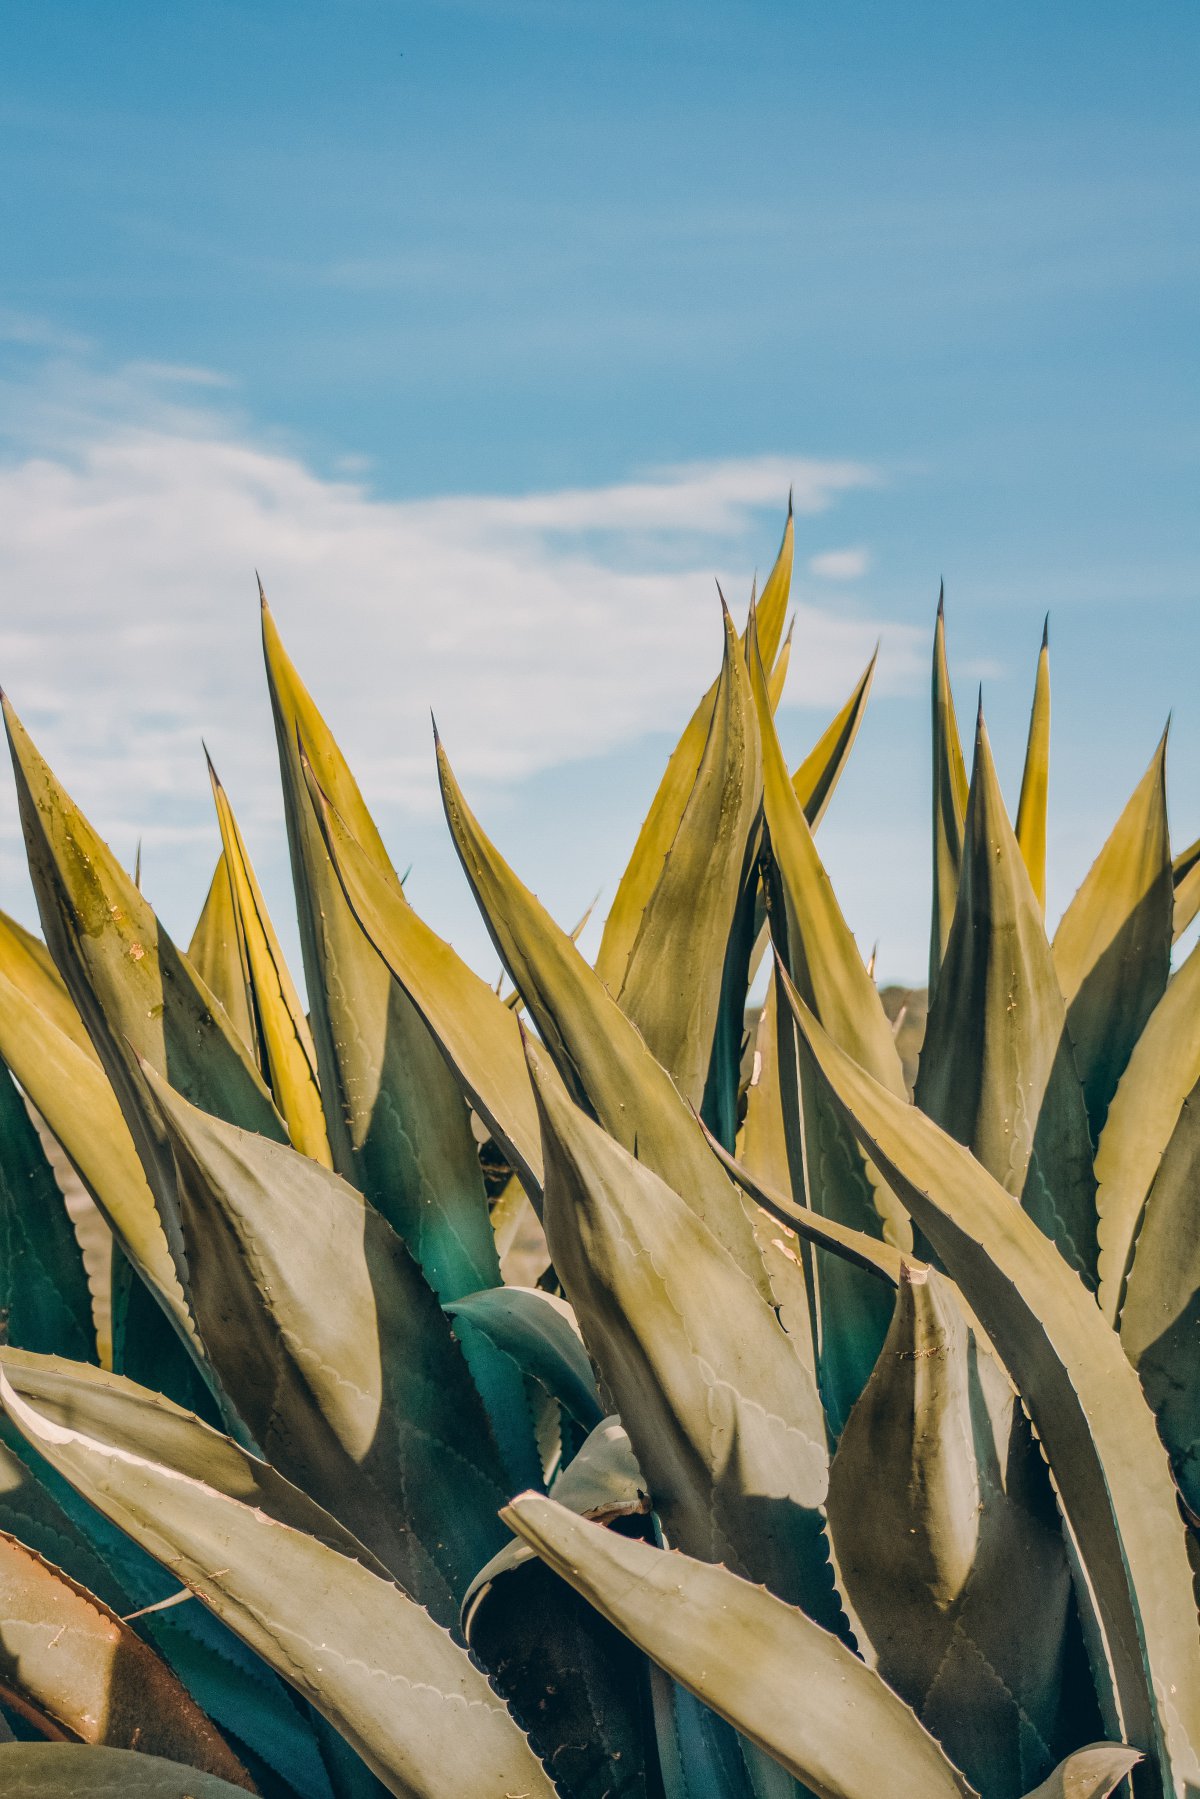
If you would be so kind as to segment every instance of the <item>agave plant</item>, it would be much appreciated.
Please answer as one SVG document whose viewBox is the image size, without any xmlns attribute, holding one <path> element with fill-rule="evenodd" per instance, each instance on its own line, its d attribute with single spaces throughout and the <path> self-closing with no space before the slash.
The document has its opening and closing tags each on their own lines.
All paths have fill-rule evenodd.
<svg viewBox="0 0 1200 1799">
<path fill-rule="evenodd" d="M 213 774 L 222 852 L 186 954 L 5 710 L 43 941 L 0 918 L 0 1729 L 4 1795 L 302 1799 L 868 1799 L 1100 1799 L 1127 1778 L 1144 1799 L 1200 1795 L 1200 1649 L 1190 1531 L 1200 1509 L 1199 951 L 1170 975 L 1172 943 L 1200 908 L 1200 845 L 1171 862 L 1162 745 L 1051 940 L 1044 922 L 1050 676 L 1043 642 L 1015 829 L 1005 808 L 981 714 L 969 779 L 954 717 L 940 606 L 934 655 L 933 906 L 928 1033 L 910 1094 L 890 1021 L 827 878 L 813 837 L 859 730 L 872 668 L 794 772 L 774 725 L 788 660 L 791 516 L 777 562 L 741 633 L 725 613 L 722 668 L 679 738 L 612 903 L 594 966 L 513 873 L 470 809 L 438 744 L 448 828 L 513 990 L 503 999 L 414 911 L 346 763 L 262 609 L 309 1008 L 288 970 L 227 795 Z M 94 1204 L 111 1268 L 83 1256 L 46 1153 L 56 1143 Z M 747 997 L 765 964 L 768 994 L 747 1043 Z"/>
</svg>

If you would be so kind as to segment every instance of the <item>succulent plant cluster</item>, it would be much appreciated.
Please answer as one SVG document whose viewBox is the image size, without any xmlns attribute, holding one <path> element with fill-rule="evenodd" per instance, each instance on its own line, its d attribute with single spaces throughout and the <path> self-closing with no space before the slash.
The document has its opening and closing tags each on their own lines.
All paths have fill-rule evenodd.
<svg viewBox="0 0 1200 1799">
<path fill-rule="evenodd" d="M 447 825 L 513 990 L 506 998 L 470 969 L 413 909 L 355 782 L 263 605 L 264 641 L 302 943 L 307 1009 L 288 970 L 227 795 L 213 775 L 222 853 L 189 950 L 180 949 L 5 707 L 23 826 L 45 941 L 0 917 L 0 1732 L 0 1792 L 10 1799 L 375 1799 L 969 1799 L 1101 1799 L 1126 1779 L 1144 1799 L 1200 1796 L 1200 1632 L 1193 1578 L 1200 1488 L 1200 950 L 1171 972 L 1172 944 L 1200 907 L 1200 845 L 1171 861 L 1162 745 L 1051 939 L 1044 921 L 1050 676 L 1043 643 L 1015 828 L 1005 808 L 981 714 L 969 779 L 952 703 L 940 606 L 933 674 L 933 914 L 928 1025 L 912 1092 L 877 987 L 836 901 L 813 837 L 856 737 L 872 669 L 794 772 L 774 726 L 788 660 L 791 517 L 777 561 L 740 634 L 726 612 L 722 666 L 671 755 L 590 963 L 492 845 L 437 747 Z M 84 1258 L 48 1157 L 58 1145 L 96 1208 L 110 1269 Z M 747 995 L 770 977 L 747 1044 Z"/>
</svg>

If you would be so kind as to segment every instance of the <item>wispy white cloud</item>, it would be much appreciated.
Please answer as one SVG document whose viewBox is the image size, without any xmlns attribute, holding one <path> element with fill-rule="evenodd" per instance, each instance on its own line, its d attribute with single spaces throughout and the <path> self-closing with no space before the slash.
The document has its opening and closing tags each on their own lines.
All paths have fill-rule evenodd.
<svg viewBox="0 0 1200 1799">
<path fill-rule="evenodd" d="M 866 549 L 859 547 L 827 551 L 811 557 L 808 564 L 810 572 L 821 581 L 846 582 L 858 579 L 868 571 L 871 557 Z"/>
<path fill-rule="evenodd" d="M 777 456 L 658 469 L 615 485 L 513 496 L 463 495 L 413 501 L 377 497 L 360 480 L 326 478 L 292 450 L 255 437 L 233 413 L 216 411 L 204 372 L 137 368 L 93 378 L 61 361 L 11 398 L 8 453 L 0 465 L 0 678 L 47 754 L 100 826 L 125 841 L 146 825 L 161 845 L 212 836 L 198 752 L 203 732 L 244 817 L 276 812 L 276 776 L 258 644 L 254 569 L 260 569 L 286 641 L 348 749 L 375 804 L 418 815 L 435 804 L 428 720 L 432 705 L 462 775 L 500 784 L 676 726 L 711 676 L 721 645 L 714 575 L 733 601 L 773 554 L 790 482 L 798 513 L 822 512 L 877 478 L 861 464 Z M 824 612 L 800 592 L 791 699 L 826 704 L 856 677 L 881 627 L 868 613 Z M 890 629 L 883 683 L 906 682 L 917 664 L 907 631 Z"/>
</svg>

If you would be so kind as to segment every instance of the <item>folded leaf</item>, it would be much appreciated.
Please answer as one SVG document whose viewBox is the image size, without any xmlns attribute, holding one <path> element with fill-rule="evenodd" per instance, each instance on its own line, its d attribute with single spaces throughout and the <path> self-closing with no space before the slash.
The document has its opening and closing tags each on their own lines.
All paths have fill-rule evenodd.
<svg viewBox="0 0 1200 1799">
<path fill-rule="evenodd" d="M 8 1799 L 233 1799 L 244 1790 L 223 1779 L 159 1757 L 126 1749 L 63 1743 L 30 1744 L 18 1743 L 0 1746 L 0 1788 Z"/>
<path fill-rule="evenodd" d="M 1136 1043 L 1167 985 L 1172 938 L 1173 895 L 1165 787 L 1166 732 L 1150 764 L 1060 923 L 1053 939 L 1054 956 L 1094 1138 L 1098 1141 L 1112 1099 Z"/>
<path fill-rule="evenodd" d="M 1039 656 L 1016 822 L 1016 837 L 1038 905 L 1044 916 L 1046 899 L 1046 842 L 1050 724 L 1050 685 L 1047 617 Z"/>
<path fill-rule="evenodd" d="M 24 1103 L 7 1070 L 0 1061 L 0 1340 L 25 1348 L 87 1360 L 98 1358 L 90 1292 L 82 1255 L 52 1169 Z"/>
<path fill-rule="evenodd" d="M 0 911 L 0 973 L 24 995 L 26 999 L 98 1065 L 98 1060 L 86 1028 L 44 943 L 5 914 Z"/>
<path fill-rule="evenodd" d="M 751 1226 L 739 1196 L 709 1152 L 684 1098 L 574 945 L 507 865 L 468 809 L 440 744 L 438 762 L 446 815 L 463 866 L 496 947 L 525 1003 L 559 1075 L 617 1141 L 635 1152 L 642 1163 L 669 1181 L 765 1294 L 768 1284 Z"/>
<path fill-rule="evenodd" d="M 603 1418 L 593 1375 L 571 1308 L 563 1301 L 535 1289 L 509 1285 L 485 1290 L 445 1305 L 457 1333 L 480 1332 L 526 1376 L 538 1382 L 563 1407 L 585 1432 L 595 1429 Z"/>
<path fill-rule="evenodd" d="M 1200 838 L 1174 857 L 1172 867 L 1173 899 L 1173 936 L 1176 941 L 1188 928 L 1200 910 Z"/>
<path fill-rule="evenodd" d="M 862 722 L 876 667 L 878 654 L 877 648 L 852 693 L 792 776 L 792 785 L 811 829 L 815 831 L 824 814 L 845 766 Z M 771 709 L 773 715 L 777 707 L 773 702 Z"/>
<path fill-rule="evenodd" d="M 1100 1305 L 1110 1324 L 1119 1319 L 1130 1261 L 1146 1198 L 1186 1098 L 1200 1078 L 1200 954 L 1194 949 L 1167 987 L 1135 1045 L 1108 1112 L 1096 1155 L 1100 1288 Z"/>
<path fill-rule="evenodd" d="M 327 1167 L 333 1166 L 316 1075 L 316 1054 L 305 1012 L 289 972 L 231 806 L 210 759 L 209 767 L 240 946 L 248 974 L 256 1041 L 261 1045 L 259 1061 L 295 1148 Z"/>
<path fill-rule="evenodd" d="M 412 1595 L 444 1623 L 453 1623 L 466 1584 L 501 1539 L 495 1516 L 506 1485 L 486 1416 L 448 1322 L 415 1260 L 384 1219 L 338 1176 L 296 1151 L 207 1117 L 149 1072 L 147 1078 L 176 1159 L 181 1223 L 193 1310 L 221 1381 L 271 1463 L 351 1528 Z"/>
<path fill-rule="evenodd" d="M 41 1718 L 81 1741 L 143 1750 L 218 1776 L 245 1791 L 255 1791 L 253 1782 L 220 1734 L 157 1655 L 102 1601 L 9 1534 L 0 1533 L 0 1692 L 14 1693 Z"/>
<path fill-rule="evenodd" d="M 892 1325 L 876 1368 L 842 1432 L 830 1472 L 829 1522 L 860 1653 L 908 1704 L 977 1788 L 995 1799 L 1015 1799 L 1052 1770 L 1067 1748 L 1099 1723 L 1092 1710 L 1072 1716 L 1067 1669 L 1072 1582 L 1049 1479 L 1019 1402 L 987 1346 L 968 1327 L 954 1290 L 935 1270 L 905 1270 Z"/>
<path fill-rule="evenodd" d="M 335 1726 L 391 1791 L 405 1799 L 491 1799 L 505 1791 L 550 1799 L 554 1789 L 519 1729 L 459 1645 L 391 1582 L 353 1537 L 270 1468 L 176 1408 L 111 1376 L 0 1351 L 0 1399 L 22 1434 L 103 1513 L 163 1562 Z"/>
<path fill-rule="evenodd" d="M 415 920 L 346 760 L 291 663 L 264 598 L 262 616 L 264 652 L 275 722 L 313 1038 L 333 1164 L 392 1223 L 420 1263 L 439 1298 L 448 1300 L 496 1283 L 499 1272 L 478 1158 L 461 1092 L 415 999 L 402 979 L 398 988 L 373 938 L 368 942 L 346 899 L 309 796 L 302 756 L 354 838 L 393 905 Z"/>
<path fill-rule="evenodd" d="M 848 1122 L 895 1186 L 979 1318 L 1020 1392 L 1047 1457 L 1098 1608 L 1113 1672 L 1123 1731 L 1133 1745 L 1158 1755 L 1157 1777 L 1168 1794 L 1200 1779 L 1200 1643 L 1185 1534 L 1166 1457 L 1135 1374 L 1094 1300 L 1037 1227 L 970 1154 L 920 1113 L 886 1093 L 839 1050 L 800 1001 L 794 1001 L 795 1016 Z"/>
<path fill-rule="evenodd" d="M 1076 1751 L 1065 1759 L 1054 1772 L 1028 1799 L 1106 1799 L 1141 1760 L 1139 1753 L 1121 1744 L 1095 1743 Z"/>
<path fill-rule="evenodd" d="M 188 958 L 195 970 L 221 1004 L 241 1040 L 252 1053 L 258 1055 L 257 1035 L 253 1015 L 249 972 L 240 936 L 227 860 L 223 849 L 218 859 L 202 911 L 188 946 Z"/>
<path fill-rule="evenodd" d="M 972 1152 L 993 1177 L 1022 1204 L 1073 1267 L 1091 1284 L 1096 1264 L 1095 1181 L 1087 1116 L 1041 910 L 1004 805 L 980 708 L 956 908 L 929 1017 L 915 1091 L 917 1106 Z"/>
<path fill-rule="evenodd" d="M 801 1780 L 820 1799 L 877 1799 L 881 1791 L 908 1799 L 969 1799 L 973 1790 L 905 1705 L 845 1646 L 800 1611 L 723 1567 L 627 1540 L 583 1520 L 550 1500 L 528 1493 L 505 1508 L 505 1520 L 552 1567 L 678 1681 Z"/>
<path fill-rule="evenodd" d="M 726 612 L 724 658 L 705 744 L 693 786 L 640 917 L 619 987 L 612 989 L 623 1012 L 639 1029 L 649 1050 L 671 1075 L 683 1096 L 698 1109 L 704 1096 L 722 996 L 722 975 L 738 906 L 753 860 L 752 834 L 759 815 L 761 782 L 758 734 L 747 670 L 730 617 Z"/>
<path fill-rule="evenodd" d="M 620 988 L 645 907 L 658 882 L 694 785 L 708 736 L 718 690 L 715 682 L 699 703 L 670 758 L 608 913 L 595 965 L 598 976 L 614 995 Z M 794 551 L 794 528 L 791 504 L 778 557 L 755 609 L 760 652 L 765 667 L 771 668 L 776 658 L 788 602 Z"/>
<path fill-rule="evenodd" d="M 692 1553 L 724 1560 L 834 1627 L 840 1621 L 823 1532 L 828 1457 L 819 1402 L 795 1346 L 758 1290 L 684 1201 L 573 1105 L 558 1083 L 543 1079 L 530 1056 L 542 1123 L 546 1178 L 544 1217 L 553 1263 L 576 1312 L 587 1346 L 622 1419 L 669 1539 Z"/>
<path fill-rule="evenodd" d="M 935 995 L 955 907 L 962 853 L 968 782 L 951 689 L 946 652 L 943 590 L 939 597 L 935 633 L 932 682 L 933 801 L 933 876 L 929 990 L 931 1004 Z"/>
</svg>

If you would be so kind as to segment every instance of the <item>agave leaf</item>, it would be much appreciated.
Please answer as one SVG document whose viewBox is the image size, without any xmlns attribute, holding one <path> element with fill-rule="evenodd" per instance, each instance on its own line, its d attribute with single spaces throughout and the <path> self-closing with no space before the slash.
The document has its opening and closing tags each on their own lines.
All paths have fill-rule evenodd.
<svg viewBox="0 0 1200 1799">
<path fill-rule="evenodd" d="M 980 1791 L 999 1799 L 1017 1799 L 1082 1733 L 1067 1709 L 1066 1662 L 1072 1582 L 1049 1480 L 1017 1398 L 989 1350 L 969 1329 L 954 1291 L 936 1271 L 905 1269 L 893 1321 L 876 1369 L 842 1432 L 830 1472 L 829 1515 L 843 1588 L 851 1605 L 858 1647 Z"/>
<path fill-rule="evenodd" d="M 207 1117 L 151 1073 L 146 1076 L 176 1158 L 181 1221 L 193 1309 L 219 1376 L 271 1463 L 351 1528 L 414 1597 L 443 1622 L 452 1622 L 468 1580 L 501 1539 L 495 1517 L 506 1483 L 481 1402 L 447 1321 L 415 1260 L 387 1222 L 338 1176 L 296 1151 Z"/>
<path fill-rule="evenodd" d="M 628 1640 L 537 1559 L 532 1549 L 516 1537 L 479 1573 L 464 1600 L 463 1617 L 466 1638 L 529 1735 L 565 1799 L 632 1798 L 658 1790 L 646 1768 L 651 1708 L 646 1664 Z M 609 1522 L 619 1518 L 639 1518 L 649 1510 L 644 1483 L 619 1419 L 603 1420 L 553 1486 L 557 1499 L 581 1515 Z"/>
<path fill-rule="evenodd" d="M 329 1168 L 332 1160 L 316 1075 L 316 1053 L 307 1019 L 282 953 L 230 802 L 209 758 L 208 763 L 240 944 L 249 978 L 256 1032 L 262 1046 L 260 1063 L 295 1148 Z"/>
<path fill-rule="evenodd" d="M 202 1354 L 163 1227 L 140 1160 L 119 1103 L 91 1047 L 85 1051 L 18 987 L 0 974 L 0 1053 L 80 1176 L 128 1259 L 150 1285 L 195 1356 Z"/>
<path fill-rule="evenodd" d="M 768 684 L 771 707 L 773 713 L 778 709 L 786 683 L 790 661 L 795 621 L 794 617 L 788 626 L 787 631 L 774 664 L 768 673 Z"/>
<path fill-rule="evenodd" d="M 0 1782 L 7 1799 L 232 1799 L 245 1790 L 220 1777 L 156 1756 L 127 1749 L 56 1742 L 35 1744 L 17 1743 L 0 1746 Z"/>
<path fill-rule="evenodd" d="M 1044 628 L 1035 681 L 1035 686 L 1016 822 L 1016 838 L 1040 909 L 1044 916 L 1046 899 L 1046 834 L 1050 732 L 1050 686 L 1047 618 Z"/>
<path fill-rule="evenodd" d="M 217 862 L 203 908 L 188 946 L 188 958 L 194 969 L 223 1007 L 243 1044 L 257 1057 L 258 1043 L 253 1014 L 250 975 L 239 930 L 228 863 L 223 849 Z"/>
<path fill-rule="evenodd" d="M 968 783 L 950 683 L 946 651 L 943 589 L 939 596 L 934 645 L 932 686 L 933 790 L 933 880 L 929 988 L 930 1003 L 934 999 L 954 913 L 962 854 Z"/>
<path fill-rule="evenodd" d="M 671 1182 L 765 1294 L 769 1288 L 748 1217 L 734 1189 L 709 1152 L 684 1098 L 576 948 L 509 868 L 468 809 L 440 744 L 437 760 L 447 818 L 463 866 L 496 947 L 518 989 L 560 1075 L 619 1143 L 637 1150 L 638 1160 Z"/>
<path fill-rule="evenodd" d="M 0 972 L 61 1032 L 94 1061 L 98 1060 L 86 1029 L 47 948 L 42 941 L 5 914 L 0 911 Z"/>
<path fill-rule="evenodd" d="M 1200 1516 L 1200 1363 L 1195 1350 L 1200 1331 L 1200 1086 L 1196 1086 L 1184 1102 L 1151 1186 L 1134 1251 L 1120 1323 L 1121 1343 L 1139 1375 L 1148 1401 L 1154 1410 L 1186 1502 L 1194 1517 Z"/>
<path fill-rule="evenodd" d="M 1047 1780 L 1029 1795 L 1027 1799 L 1106 1799 L 1142 1759 L 1138 1752 L 1122 1744 L 1094 1743 L 1076 1751 L 1064 1759 Z"/>
<path fill-rule="evenodd" d="M 704 747 L 691 790 L 653 888 L 642 911 L 619 986 L 612 991 L 626 1016 L 638 1027 L 650 1051 L 669 1073 L 686 1099 L 697 1109 L 704 1095 L 716 1034 L 727 948 L 753 856 L 752 834 L 759 814 L 761 783 L 758 737 L 748 676 L 732 621 L 726 611 L 724 658 Z"/>
<path fill-rule="evenodd" d="M 541 1192 L 541 1163 L 536 1114 L 525 1069 L 517 1014 L 438 937 L 374 865 L 308 769 L 309 793 L 334 867 L 357 923 L 419 1012 L 472 1106 L 489 1128 L 531 1195 Z"/>
<path fill-rule="evenodd" d="M 1108 1321 L 1115 1324 L 1120 1315 L 1128 1270 L 1145 1201 L 1184 1102 L 1200 1077 L 1200 954 L 1194 949 L 1167 987 L 1136 1043 L 1109 1110 L 1097 1151 L 1095 1167 L 1098 1181 L 1100 1304 Z"/>
<path fill-rule="evenodd" d="M 1112 1665 L 1123 1731 L 1134 1746 L 1156 1752 L 1161 1785 L 1168 1794 L 1200 1779 L 1200 1643 L 1185 1534 L 1166 1457 L 1136 1375 L 1089 1293 L 1036 1226 L 972 1156 L 917 1110 L 893 1099 L 837 1048 L 800 1000 L 791 998 L 797 1020 L 848 1122 L 884 1170 L 977 1314 L 1023 1398 L 1049 1461 L 1061 1502 L 1094 1593 Z"/>
<path fill-rule="evenodd" d="M 828 1457 L 819 1402 L 797 1351 L 772 1309 L 691 1207 L 573 1105 L 559 1084 L 543 1078 L 531 1050 L 531 1065 L 542 1123 L 546 1176 L 544 1215 L 553 1264 L 576 1311 L 586 1343 L 627 1430 L 669 1538 L 691 1552 L 723 1559 L 833 1626 L 839 1622 L 823 1529 Z"/>
<path fill-rule="evenodd" d="M 108 1374 L 1 1351 L 0 1397 L 19 1431 L 91 1502 L 160 1560 L 329 1720 L 392 1792 L 404 1799 L 491 1799 L 505 1791 L 552 1799 L 553 1788 L 521 1732 L 463 1651 L 421 1607 L 406 1597 L 354 1538 L 273 1470 L 179 1409 Z"/>
<path fill-rule="evenodd" d="M 81 1741 L 143 1750 L 216 1775 L 245 1791 L 255 1791 L 252 1780 L 216 1729 L 157 1655 L 102 1601 L 11 1535 L 0 1532 L 0 1692 L 15 1693 L 42 1718 Z"/>
<path fill-rule="evenodd" d="M 303 756 L 395 906 L 415 920 L 346 760 L 286 654 L 264 598 L 263 643 L 277 735 L 306 980 L 320 1084 L 335 1168 L 376 1206 L 406 1241 L 440 1299 L 451 1299 L 497 1282 L 499 1273 L 478 1159 L 462 1095 L 410 993 L 398 988 L 373 941 L 366 941 L 342 891 L 308 793 Z"/>
<path fill-rule="evenodd" d="M 815 831 L 824 814 L 845 766 L 862 722 L 876 667 L 878 655 L 878 646 L 850 696 L 792 776 L 792 785 L 811 829 Z M 776 709 L 773 702 L 771 709 L 773 715 Z"/>
<path fill-rule="evenodd" d="M 625 1539 L 579 1518 L 551 1500 L 528 1493 L 505 1507 L 505 1520 L 554 1569 L 680 1683 L 801 1780 L 820 1799 L 876 1799 L 881 1791 L 912 1799 L 968 1799 L 973 1790 L 905 1705 L 844 1645 L 801 1612 L 727 1568 Z"/>
<path fill-rule="evenodd" d="M 22 1347 L 91 1361 L 98 1357 L 89 1286 L 81 1253 L 56 1180 L 36 1130 L 8 1072 L 0 1062 L 0 1339 Z"/>
<path fill-rule="evenodd" d="M 1098 1141 L 1112 1099 L 1136 1043 L 1167 985 L 1172 938 L 1173 897 L 1165 786 L 1166 732 L 1149 766 L 1058 927 L 1053 941 L 1054 957 L 1094 1138 Z"/>
<path fill-rule="evenodd" d="M 525 1375 L 537 1381 L 562 1406 L 586 1433 L 600 1425 L 602 1417 L 593 1375 L 571 1307 L 551 1294 L 519 1286 L 502 1286 L 459 1298 L 444 1307 L 457 1331 L 479 1331 Z"/>
<path fill-rule="evenodd" d="M 90 1506 L 36 1455 L 5 1419 L 0 1422 L 0 1527 L 87 1587 L 123 1618 L 136 1613 L 136 1630 L 150 1642 L 210 1717 L 305 1799 L 332 1799 L 309 1729 L 293 1699 L 274 1674 L 200 1604 L 161 1604 L 178 1592 L 178 1583 Z"/>
<path fill-rule="evenodd" d="M 1173 859 L 1172 870 L 1173 894 L 1173 938 L 1177 941 L 1189 927 L 1200 910 L 1200 838 Z"/>
<path fill-rule="evenodd" d="M 957 902 L 919 1064 L 915 1101 L 927 1115 L 965 1146 L 1025 1208 L 1089 1285 L 1095 1279 L 1095 1185 L 1088 1121 L 1042 914 L 1002 799 L 980 707 Z"/>
<path fill-rule="evenodd" d="M 612 994 L 619 992 L 645 909 L 657 885 L 693 789 L 709 735 L 717 694 L 717 682 L 703 696 L 671 755 L 613 899 L 596 959 L 596 973 Z M 794 527 L 791 503 L 779 555 L 755 608 L 760 652 L 765 668 L 773 667 L 782 634 L 790 589 L 794 550 Z"/>
</svg>

